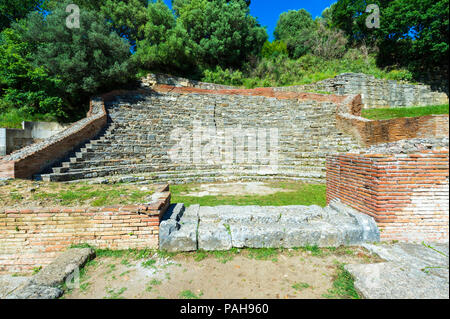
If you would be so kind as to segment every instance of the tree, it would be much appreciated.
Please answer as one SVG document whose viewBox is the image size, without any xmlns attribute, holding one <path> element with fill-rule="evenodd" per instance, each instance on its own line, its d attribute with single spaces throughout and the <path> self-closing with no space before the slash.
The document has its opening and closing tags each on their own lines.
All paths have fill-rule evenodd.
<svg viewBox="0 0 450 319">
<path fill-rule="evenodd" d="M 265 58 L 269 58 L 276 57 L 280 55 L 288 55 L 288 52 L 286 43 L 280 40 L 276 40 L 272 42 L 266 41 L 263 47 L 261 52 L 261 56 Z"/>
<path fill-rule="evenodd" d="M 369 29 L 364 23 L 368 13 L 364 13 L 368 2 L 362 0 L 340 0 L 333 6 L 332 19 L 332 25 L 345 31 L 349 37 L 351 45 L 363 43 L 379 46 L 378 63 L 383 66 L 396 64 L 416 69 L 430 68 L 448 60 L 449 32 L 449 2 L 445 0 L 377 0 L 371 1 L 380 7 L 380 28 Z"/>
<path fill-rule="evenodd" d="M 84 10 L 95 11 L 102 14 L 105 22 L 108 26 L 120 36 L 126 38 L 133 47 L 135 45 L 137 40 L 141 40 L 143 37 L 143 27 L 147 21 L 146 16 L 147 0 L 78 0 L 74 2 L 79 6 L 80 10 Z M 60 5 L 60 0 L 46 0 L 45 5 L 47 10 L 51 11 Z"/>
<path fill-rule="evenodd" d="M 284 41 L 286 43 L 289 54 L 292 58 L 298 58 L 310 51 L 310 46 L 307 44 L 310 40 L 317 26 L 314 22 L 310 13 L 304 9 L 298 10 L 290 10 L 281 14 L 277 23 L 274 33 L 275 39 Z"/>
<path fill-rule="evenodd" d="M 259 54 L 262 47 L 268 37 L 265 29 L 259 25 L 255 17 L 251 16 L 247 4 L 241 0 L 232 0 L 228 2 L 224 0 L 185 0 L 181 6 L 176 8 L 179 23 L 185 29 L 193 43 L 193 48 L 194 56 L 198 58 L 201 68 L 213 68 L 218 65 L 227 68 L 238 68 L 253 55 L 255 56 Z"/>
<path fill-rule="evenodd" d="M 133 66 L 130 62 L 130 47 L 128 43 L 114 32 L 111 32 L 99 13 L 86 9 L 80 11 L 80 28 L 69 29 L 65 24 L 67 15 L 65 8 L 72 2 L 68 0 L 55 7 L 46 17 L 36 11 L 28 16 L 26 29 L 17 27 L 18 31 L 23 33 L 23 40 L 36 48 L 29 58 L 34 66 L 44 69 L 50 77 L 58 80 L 57 88 L 59 96 L 63 99 L 66 105 L 65 111 L 72 114 L 86 111 L 80 109 L 80 105 L 88 100 L 90 96 L 100 91 L 114 88 L 118 85 L 126 83 L 133 78 L 135 73 Z"/>
<path fill-rule="evenodd" d="M 52 116 L 61 118 L 65 116 L 64 110 L 62 109 L 63 101 L 57 94 L 56 88 L 59 83 L 58 79 L 50 77 L 43 67 L 32 65 L 30 57 L 36 48 L 31 44 L 24 41 L 20 33 L 15 29 L 5 29 L 0 35 L 0 88 L 2 89 L 0 93 L 2 100 L 12 107 L 19 108 L 29 114 L 51 114 Z M 22 23 L 19 28 L 26 28 L 26 24 Z"/>
<path fill-rule="evenodd" d="M 193 44 L 184 28 L 176 21 L 175 17 L 169 8 L 160 0 L 158 1 L 149 3 L 146 13 L 147 22 L 143 28 L 143 39 L 137 42 L 137 50 L 133 58 L 138 63 L 141 68 L 148 70 L 172 73 L 187 73 L 195 68 L 195 62 L 192 50 Z"/>
<path fill-rule="evenodd" d="M 6 28 L 10 27 L 11 24 L 23 18 L 30 12 L 37 9 L 41 1 L 39 0 L 0 0 L 0 32 Z"/>
</svg>

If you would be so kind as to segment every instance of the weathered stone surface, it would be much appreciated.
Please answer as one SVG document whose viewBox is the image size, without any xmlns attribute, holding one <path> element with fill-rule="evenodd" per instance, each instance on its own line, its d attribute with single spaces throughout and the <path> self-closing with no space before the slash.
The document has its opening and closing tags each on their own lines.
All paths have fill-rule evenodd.
<svg viewBox="0 0 450 319">
<path fill-rule="evenodd" d="M 0 277 L 0 299 L 4 299 L 8 295 L 12 293 L 17 289 L 23 286 L 28 282 L 30 278 L 29 277 L 25 277 L 8 275 L 3 275 L 1 276 Z"/>
<path fill-rule="evenodd" d="M 304 85 L 275 88 L 275 90 L 280 91 L 305 92 L 306 91 L 325 91 L 331 93 L 340 95 L 361 94 L 365 108 L 419 106 L 444 104 L 448 103 L 448 82 L 441 87 L 447 91 L 443 92 L 433 91 L 429 85 L 417 85 L 391 80 L 377 79 L 373 76 L 360 73 L 343 73 L 333 78 L 327 79 L 316 83 Z"/>
<path fill-rule="evenodd" d="M 449 289 L 448 283 L 438 277 L 415 268 L 411 268 L 406 265 L 389 262 L 383 263 L 363 265 L 346 265 L 345 267 L 355 278 L 355 287 L 364 298 L 371 299 L 449 299 L 448 289 Z"/>
<path fill-rule="evenodd" d="M 379 241 L 379 234 L 376 224 L 372 218 L 354 211 L 341 204 L 337 210 L 330 207 L 324 208 L 317 206 L 283 206 L 279 207 L 261 206 L 230 206 L 202 207 L 195 205 L 189 207 L 177 222 L 173 221 L 173 213 L 171 211 L 161 224 L 163 229 L 161 233 L 160 248 L 172 251 L 195 250 L 196 248 L 206 250 L 226 250 L 232 247 L 242 248 L 246 247 L 255 248 L 271 247 L 276 248 L 286 248 L 316 245 L 323 247 L 346 245 L 356 245 L 366 242 Z"/>
<path fill-rule="evenodd" d="M 377 245 L 369 244 L 362 244 L 368 250 L 386 260 L 386 262 L 375 264 L 347 265 L 344 267 L 355 277 L 355 287 L 363 297 L 370 299 L 449 299 L 449 275 L 448 244 L 432 244 L 432 249 L 424 245 L 409 243 L 398 243 L 396 244 L 381 244 Z"/>
<path fill-rule="evenodd" d="M 7 296 L 5 299 L 55 299 L 60 297 L 63 293 L 62 289 L 56 287 L 52 287 L 40 285 L 31 284 Z"/>
<path fill-rule="evenodd" d="M 95 257 L 95 253 L 93 249 L 89 248 L 72 248 L 62 253 L 53 261 L 34 276 L 24 279 L 23 282 L 16 283 L 9 281 L 9 286 L 14 289 L 5 289 L 4 298 L 9 299 L 54 299 L 59 297 L 63 294 L 63 290 L 60 287 L 69 276 L 77 269 L 81 269 L 85 264 L 88 261 Z M 0 289 L 0 298 L 2 298 L 1 293 L 3 289 Z"/>
<path fill-rule="evenodd" d="M 160 223 L 159 242 L 159 249 L 171 252 L 182 251 L 193 251 L 197 250 L 197 239 L 198 217 L 198 205 L 194 205 L 185 210 L 184 204 L 178 204 L 174 205 L 171 205 Z M 183 217 L 182 221 L 179 220 Z"/>
<path fill-rule="evenodd" d="M 218 222 L 213 222 L 211 223 L 200 223 L 198 231 L 198 249 L 210 251 L 213 250 L 228 250 L 232 248 L 232 243 L 231 236 L 229 231 L 222 223 Z"/>
<path fill-rule="evenodd" d="M 93 249 L 89 248 L 73 248 L 66 251 L 57 256 L 56 259 L 44 268 L 37 274 L 31 278 L 30 282 L 35 285 L 38 285 L 51 287 L 55 287 L 63 283 L 68 276 L 73 273 L 75 269 L 79 269 L 83 267 L 85 263 L 95 257 L 95 253 Z"/>
</svg>

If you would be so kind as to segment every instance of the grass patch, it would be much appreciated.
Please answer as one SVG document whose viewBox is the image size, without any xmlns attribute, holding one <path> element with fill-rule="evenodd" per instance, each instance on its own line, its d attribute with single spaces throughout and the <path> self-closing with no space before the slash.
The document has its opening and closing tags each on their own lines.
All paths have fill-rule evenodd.
<svg viewBox="0 0 450 319">
<path fill-rule="evenodd" d="M 318 257 L 323 255 L 324 253 L 324 251 L 316 245 L 309 246 L 309 245 L 302 248 L 305 251 L 310 252 L 312 256 L 314 256 Z"/>
<path fill-rule="evenodd" d="M 155 267 L 156 260 L 152 259 L 150 259 L 144 262 L 143 261 L 141 265 L 145 268 Z"/>
<path fill-rule="evenodd" d="M 260 260 L 267 260 L 271 259 L 273 261 L 277 261 L 277 257 L 281 250 L 282 249 L 272 248 L 256 248 L 258 249 L 252 248 L 248 248 L 248 257 L 253 259 Z"/>
<path fill-rule="evenodd" d="M 120 296 L 128 289 L 125 287 L 118 289 L 117 291 L 113 289 L 109 289 L 107 290 L 108 296 L 104 297 L 104 299 L 119 299 L 124 298 Z"/>
<path fill-rule="evenodd" d="M 383 120 L 396 118 L 413 117 L 417 117 L 429 115 L 449 114 L 449 104 L 440 105 L 417 107 L 391 108 L 367 109 L 362 109 L 362 117 L 374 120 Z"/>
<path fill-rule="evenodd" d="M 122 204 L 136 203 L 143 202 L 145 198 L 151 194 L 147 191 L 135 191 L 129 192 L 122 189 L 109 189 L 99 190 L 101 189 L 94 190 L 90 187 L 83 187 L 85 186 L 72 190 L 66 190 L 55 193 L 40 192 L 34 195 L 34 200 L 58 200 L 61 205 L 71 205 L 75 204 L 88 203 L 92 206 L 98 207 L 100 206 Z"/>
<path fill-rule="evenodd" d="M 307 283 L 300 282 L 302 283 L 296 283 L 293 285 L 292 286 L 293 289 L 299 291 L 312 287 Z"/>
<path fill-rule="evenodd" d="M 354 280 L 352 276 L 349 272 L 344 269 L 344 264 L 338 264 L 337 273 L 334 279 L 333 284 L 333 288 L 329 289 L 327 294 L 324 294 L 323 297 L 331 299 L 359 299 L 360 297 L 356 290 L 354 286 Z"/>
<path fill-rule="evenodd" d="M 190 196 L 184 195 L 197 187 L 197 184 L 176 185 L 171 185 L 172 202 L 184 203 L 187 206 L 198 204 L 202 206 L 210 206 L 231 205 L 244 206 L 248 205 L 271 206 L 302 205 L 318 205 L 322 207 L 326 207 L 326 185 L 322 184 L 310 184 L 287 182 L 274 183 L 270 185 L 279 188 L 283 188 L 288 191 L 280 192 L 267 195 L 221 196 L 222 195 L 214 196 L 210 195 L 201 197 Z"/>
<path fill-rule="evenodd" d="M 203 294 L 201 291 L 199 295 L 197 295 L 189 290 L 185 290 L 181 292 L 180 291 L 179 297 L 183 299 L 200 299 L 200 298 Z"/>
<path fill-rule="evenodd" d="M 33 207 L 51 207 L 56 206 L 83 207 L 137 204 L 148 202 L 154 190 L 154 186 L 144 188 L 138 185 L 128 184 L 89 185 L 87 181 L 69 184 L 52 182 L 17 180 L 13 180 L 0 184 L 0 202 L 6 207 L 10 207 L 18 205 Z"/>
</svg>

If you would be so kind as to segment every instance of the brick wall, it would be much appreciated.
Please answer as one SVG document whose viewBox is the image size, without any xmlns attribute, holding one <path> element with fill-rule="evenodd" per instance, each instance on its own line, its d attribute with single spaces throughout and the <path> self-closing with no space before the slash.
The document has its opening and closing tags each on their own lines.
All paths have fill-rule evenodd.
<svg viewBox="0 0 450 319">
<path fill-rule="evenodd" d="M 33 144 L 2 158 L 0 162 L 0 177 L 29 179 L 35 174 L 40 172 L 70 153 L 75 148 L 96 136 L 107 123 L 107 115 L 103 101 L 95 102 L 91 101 L 90 109 L 86 118 L 75 123 L 65 130 L 39 143 Z M 94 109 L 94 103 L 100 104 Z"/>
<path fill-rule="evenodd" d="M 327 160 L 327 202 L 337 199 L 354 208 L 375 218 L 381 232 L 381 240 L 423 241 L 448 242 L 449 238 L 449 195 L 448 191 L 449 183 L 449 151 L 445 150 L 426 151 L 415 154 L 345 154 L 329 156 Z"/>
<path fill-rule="evenodd" d="M 124 249 L 131 249 L 158 248 L 159 228 L 160 219 L 170 204 L 170 193 L 167 185 L 160 190 L 160 198 L 150 205 L 133 205 L 83 209 L 71 208 L 49 208 L 17 209 L 1 208 L 0 213 L 0 273 L 28 273 L 35 267 L 44 266 L 51 262 L 58 253 L 73 244 L 87 243 L 97 248 L 106 248 L 115 250 Z"/>
</svg>

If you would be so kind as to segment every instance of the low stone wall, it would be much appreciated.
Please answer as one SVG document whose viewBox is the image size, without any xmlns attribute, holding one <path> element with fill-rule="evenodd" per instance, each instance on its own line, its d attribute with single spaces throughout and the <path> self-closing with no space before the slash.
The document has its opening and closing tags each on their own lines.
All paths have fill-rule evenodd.
<svg viewBox="0 0 450 319">
<path fill-rule="evenodd" d="M 168 185 L 158 190 L 159 198 L 150 204 L 81 209 L 75 208 L 29 208 L 18 209 L 0 208 L 0 273 L 29 273 L 35 267 L 47 265 L 54 259 L 58 252 L 62 251 L 73 244 L 87 243 L 97 248 L 117 249 L 131 249 L 158 248 L 159 221 L 167 209 L 170 203 L 170 194 Z"/>
<path fill-rule="evenodd" d="M 449 100 L 448 95 L 444 92 L 433 91 L 429 85 L 415 85 L 391 80 L 377 79 L 373 76 L 359 73 L 346 73 L 338 75 L 334 78 L 324 80 L 313 84 L 274 88 L 277 91 L 296 92 L 319 91 L 325 91 L 334 94 L 342 95 L 361 94 L 364 108 L 389 108 L 413 106 L 419 106 L 448 104 Z"/>
<path fill-rule="evenodd" d="M 449 238 L 449 195 L 448 191 L 449 183 L 449 153 L 447 149 L 425 151 L 409 154 L 345 154 L 329 156 L 327 160 L 327 201 L 338 200 L 362 212 L 374 217 L 380 229 L 382 240 L 390 240 L 448 242 Z"/>
<path fill-rule="evenodd" d="M 95 137 L 107 123 L 107 116 L 103 100 L 99 99 L 93 99 L 87 117 L 73 124 L 68 128 L 40 142 L 30 145 L 2 158 L 0 162 L 0 177 L 13 178 L 31 178 L 34 174 L 38 173 L 58 161 L 79 145 Z"/>
</svg>

